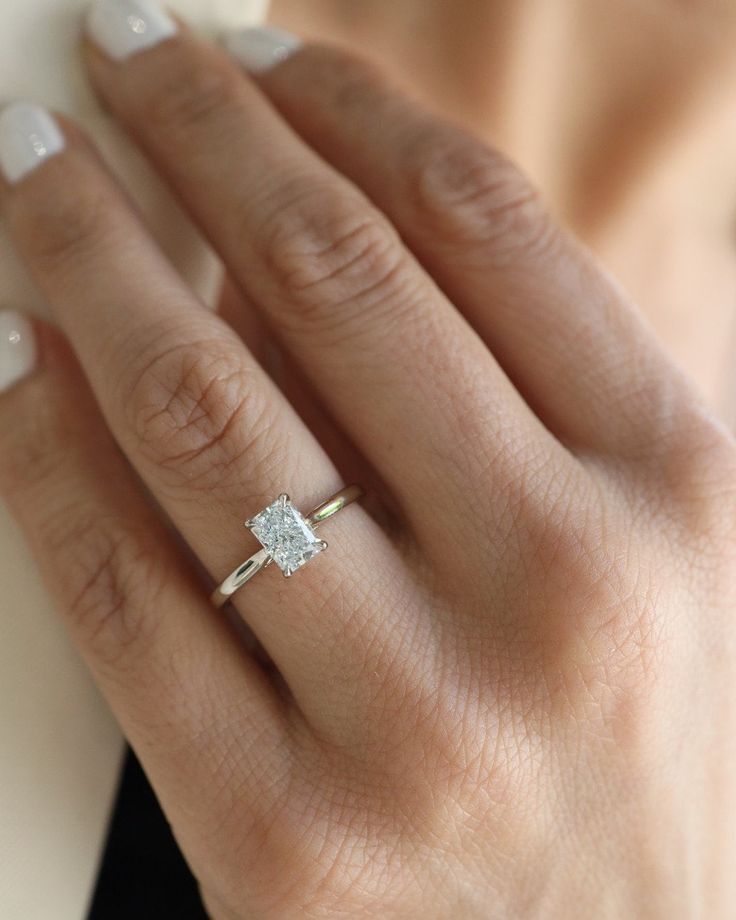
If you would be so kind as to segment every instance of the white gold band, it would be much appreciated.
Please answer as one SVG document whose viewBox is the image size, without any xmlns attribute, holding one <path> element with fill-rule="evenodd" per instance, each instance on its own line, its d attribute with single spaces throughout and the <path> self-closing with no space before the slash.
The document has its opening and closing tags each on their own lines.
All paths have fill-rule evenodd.
<svg viewBox="0 0 736 920">
<path fill-rule="evenodd" d="M 229 575 L 210 596 L 213 604 L 217 609 L 227 604 L 235 593 L 262 569 L 275 560 L 285 576 L 289 576 L 311 558 L 327 548 L 327 544 L 314 536 L 314 529 L 349 504 L 364 496 L 363 487 L 354 484 L 338 491 L 305 517 L 299 513 L 285 493 L 260 513 L 246 521 L 246 525 L 262 543 L 262 547 Z"/>
</svg>

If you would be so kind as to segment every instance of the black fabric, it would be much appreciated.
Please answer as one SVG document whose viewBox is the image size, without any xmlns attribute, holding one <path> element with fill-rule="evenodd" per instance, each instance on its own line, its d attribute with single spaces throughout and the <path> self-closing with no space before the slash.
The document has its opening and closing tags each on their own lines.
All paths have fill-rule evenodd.
<svg viewBox="0 0 736 920">
<path fill-rule="evenodd" d="M 204 920 L 207 916 L 203 908 L 196 883 L 184 860 L 149 784 L 133 753 L 128 751 L 96 887 L 88 916 L 88 920 L 183 920 Z"/>
</svg>

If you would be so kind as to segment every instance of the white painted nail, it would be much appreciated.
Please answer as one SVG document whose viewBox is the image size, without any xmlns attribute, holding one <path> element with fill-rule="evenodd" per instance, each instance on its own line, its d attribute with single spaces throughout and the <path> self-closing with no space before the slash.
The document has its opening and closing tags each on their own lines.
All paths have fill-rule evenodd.
<svg viewBox="0 0 736 920">
<path fill-rule="evenodd" d="M 36 338 L 31 321 L 28 317 L 14 310 L 1 310 L 0 315 L 0 392 L 7 390 L 33 370 L 36 366 L 37 354 Z"/>
<path fill-rule="evenodd" d="M 301 40 L 293 34 L 271 27 L 253 27 L 229 32 L 222 37 L 222 42 L 228 53 L 248 70 L 254 74 L 264 73 L 278 65 L 303 45 Z"/>
<path fill-rule="evenodd" d="M 153 47 L 175 35 L 178 30 L 176 23 L 157 0 L 97 0 L 89 9 L 86 22 L 87 34 L 113 60 L 122 61 L 140 52 Z"/>
<path fill-rule="evenodd" d="M 65 145 L 64 137 L 58 124 L 51 114 L 41 106 L 27 102 L 20 101 L 8 104 L 0 113 L 0 167 L 7 181 L 14 184 L 34 170 L 44 162 L 64 149 Z"/>
</svg>

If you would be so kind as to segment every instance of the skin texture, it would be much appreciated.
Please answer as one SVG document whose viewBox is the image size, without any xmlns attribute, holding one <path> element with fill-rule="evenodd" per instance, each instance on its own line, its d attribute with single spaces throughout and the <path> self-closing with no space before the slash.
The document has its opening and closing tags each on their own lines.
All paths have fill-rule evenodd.
<svg viewBox="0 0 736 920">
<path fill-rule="evenodd" d="M 120 64 L 87 47 L 89 74 L 105 103 L 168 181 L 223 258 L 231 276 L 222 317 L 205 310 L 167 263 L 89 142 L 66 121 L 67 150 L 0 195 L 4 217 L 22 257 L 55 311 L 63 333 L 41 327 L 42 366 L 0 399 L 0 487 L 31 543 L 59 609 L 150 777 L 214 918 L 297 918 L 726 918 L 734 915 L 735 721 L 736 445 L 658 344 L 637 311 L 585 250 L 547 214 L 522 173 L 501 155 L 399 95 L 377 70 L 331 48 L 309 45 L 256 82 L 184 28 L 176 38 Z M 251 654 L 229 618 L 213 614 L 190 553 L 213 579 L 223 578 L 247 553 L 241 522 L 286 490 L 304 510 L 356 477 L 369 484 L 370 500 L 345 510 L 324 528 L 331 547 L 287 582 L 271 566 L 236 597 L 235 611 L 261 643 L 268 664 Z M 265 328 L 281 350 L 283 390 L 257 360 Z"/>
<path fill-rule="evenodd" d="M 736 253 L 733 245 L 736 222 L 736 71 L 736 6 L 727 0 L 623 0 L 614 4 L 601 0 L 416 0 L 359 2 L 355 0 L 272 0 L 271 11 L 276 23 L 316 39 L 329 39 L 348 49 L 370 54 L 397 82 L 432 109 L 457 121 L 509 155 L 532 179 L 555 216 L 585 240 L 646 313 L 660 339 L 729 424 L 736 428 L 736 310 Z"/>
</svg>

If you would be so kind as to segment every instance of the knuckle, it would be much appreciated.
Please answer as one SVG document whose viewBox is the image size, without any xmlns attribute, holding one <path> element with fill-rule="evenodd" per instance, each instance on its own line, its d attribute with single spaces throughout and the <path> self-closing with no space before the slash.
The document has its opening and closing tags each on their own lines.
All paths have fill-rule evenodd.
<svg viewBox="0 0 736 920">
<path fill-rule="evenodd" d="M 35 411 L 24 416 L 22 424 L 9 426 L 3 434 L 2 445 L 0 452 L 0 479 L 3 491 L 11 501 L 19 495 L 26 496 L 44 488 L 46 482 L 57 473 L 59 465 L 67 454 L 67 449 L 72 443 L 70 420 L 54 404 L 52 399 L 36 400 Z"/>
<path fill-rule="evenodd" d="M 110 196 L 93 182 L 80 185 L 64 182 L 45 182 L 43 195 L 24 201 L 23 206 L 14 217 L 15 229 L 35 263 L 44 269 L 63 271 L 68 264 L 91 260 L 99 250 L 101 244 L 107 236 L 110 225 Z"/>
<path fill-rule="evenodd" d="M 554 672 L 565 675 L 564 691 L 569 694 L 572 686 L 578 686 L 584 698 L 615 681 L 615 675 L 636 667 L 645 673 L 650 668 L 657 649 L 655 638 L 661 630 L 660 614 L 654 599 L 648 550 L 631 532 L 626 515 L 603 498 L 596 509 L 592 492 L 585 501 L 561 502 L 556 511 L 549 511 L 527 527 L 525 555 L 534 559 L 533 574 L 529 580 L 529 588 L 539 605 L 538 617 L 531 619 L 539 625 L 538 647 L 544 649 L 544 659 Z"/>
<path fill-rule="evenodd" d="M 186 55 L 169 69 L 164 80 L 151 89 L 148 99 L 144 103 L 145 113 L 150 119 L 150 123 L 175 134 L 203 131 L 211 133 L 214 122 L 225 124 L 221 116 L 231 110 L 237 97 L 238 80 L 236 75 L 227 63 L 209 59 L 192 62 Z M 239 118 L 232 123 L 237 126 Z"/>
<path fill-rule="evenodd" d="M 351 200 L 346 196 L 315 189 L 293 199 L 289 204 L 272 208 L 258 235 L 265 263 L 292 309 L 284 312 L 283 320 L 300 324 L 317 322 L 324 333 L 324 325 L 340 324 L 346 317 L 382 301 L 390 290 L 396 290 L 404 261 L 396 232 L 386 220 L 371 207 Z"/>
<path fill-rule="evenodd" d="M 322 82 L 319 88 L 322 98 L 328 99 L 337 112 L 341 113 L 343 117 L 348 116 L 353 110 L 362 115 L 367 105 L 375 106 L 376 98 L 383 94 L 388 98 L 393 98 L 393 91 L 389 84 L 385 74 L 378 65 L 364 57 L 357 57 L 338 47 L 330 48 L 324 47 L 319 49 L 319 60 L 316 64 L 315 68 Z"/>
<path fill-rule="evenodd" d="M 65 599 L 65 611 L 72 627 L 86 647 L 91 650 L 100 665 L 117 665 L 130 648 L 150 640 L 156 619 L 151 615 L 157 595 L 163 586 L 153 561 L 158 557 L 147 536 L 122 526 L 118 518 L 108 518 L 96 508 L 75 510 L 61 509 L 45 526 L 42 539 L 46 552 L 58 562 L 57 570 L 64 573 L 62 588 Z"/>
<path fill-rule="evenodd" d="M 558 235 L 553 222 L 546 213 L 533 186 L 509 160 L 477 139 L 452 126 L 433 126 L 428 129 L 426 138 L 419 138 L 413 147 L 406 171 L 410 199 L 426 232 L 437 236 L 447 244 L 462 251 L 482 246 L 485 260 L 501 267 L 521 254 L 540 254 L 553 245 Z"/>
<path fill-rule="evenodd" d="M 659 465 L 660 482 L 666 483 L 668 495 L 662 506 L 670 516 L 674 515 L 680 531 L 694 541 L 699 549 L 710 547 L 720 555 L 728 555 L 732 562 L 736 547 L 736 443 L 730 433 L 723 426 L 697 407 L 682 418 L 668 444 L 667 456 Z"/>
<path fill-rule="evenodd" d="M 162 351 L 136 371 L 128 388 L 125 402 L 130 424 L 138 442 L 142 455 L 160 469 L 168 471 L 189 489 L 200 486 L 207 490 L 220 481 L 231 467 L 238 467 L 246 456 L 250 471 L 270 462 L 280 446 L 272 417 L 272 411 L 253 371 L 248 369 L 235 349 L 219 341 L 211 343 L 178 343 Z"/>
</svg>

